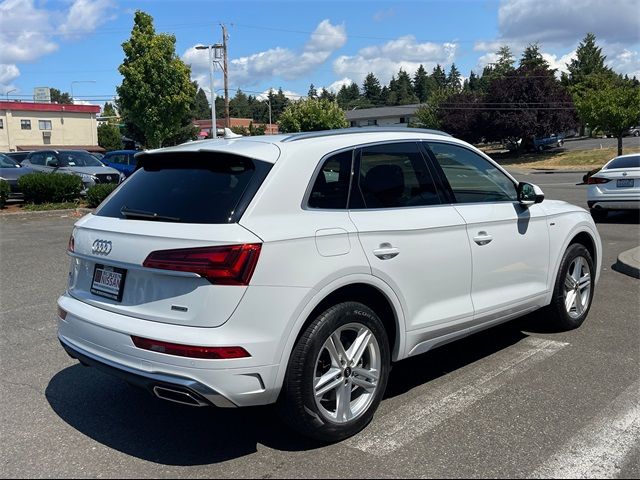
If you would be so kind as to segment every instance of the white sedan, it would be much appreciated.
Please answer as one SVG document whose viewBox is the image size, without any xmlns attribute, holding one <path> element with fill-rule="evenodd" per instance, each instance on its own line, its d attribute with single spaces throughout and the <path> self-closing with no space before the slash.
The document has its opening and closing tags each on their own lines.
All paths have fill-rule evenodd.
<svg viewBox="0 0 640 480">
<path fill-rule="evenodd" d="M 609 210 L 617 210 L 640 209 L 640 154 L 630 154 L 616 157 L 608 162 L 601 170 L 587 179 L 587 202 L 592 215 L 597 218 L 603 218 L 607 216 Z"/>
</svg>

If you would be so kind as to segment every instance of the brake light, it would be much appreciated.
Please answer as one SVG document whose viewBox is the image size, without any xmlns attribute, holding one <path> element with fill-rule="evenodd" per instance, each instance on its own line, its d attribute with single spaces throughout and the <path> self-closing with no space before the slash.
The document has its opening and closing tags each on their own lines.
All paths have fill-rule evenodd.
<svg viewBox="0 0 640 480">
<path fill-rule="evenodd" d="M 234 359 L 251 357 L 250 355 L 244 348 L 236 346 L 234 347 L 212 347 L 192 346 L 176 344 L 132 336 L 132 341 L 137 348 L 153 351 L 170 355 L 192 358 L 209 359 Z"/>
<path fill-rule="evenodd" d="M 213 284 L 228 285 L 248 285 L 256 266 L 261 249 L 261 244 L 245 244 L 241 245 L 234 245 L 157 251 L 150 253 L 143 263 L 144 267 L 166 270 L 188 272 L 195 273 L 207 279 Z"/>
<path fill-rule="evenodd" d="M 596 177 L 592 176 L 587 179 L 587 184 L 602 184 L 607 183 L 611 180 L 609 179 L 600 177 Z"/>
<path fill-rule="evenodd" d="M 71 253 L 73 253 L 75 250 L 75 242 L 74 237 L 75 236 L 71 235 L 68 242 L 68 247 L 67 251 Z"/>
</svg>

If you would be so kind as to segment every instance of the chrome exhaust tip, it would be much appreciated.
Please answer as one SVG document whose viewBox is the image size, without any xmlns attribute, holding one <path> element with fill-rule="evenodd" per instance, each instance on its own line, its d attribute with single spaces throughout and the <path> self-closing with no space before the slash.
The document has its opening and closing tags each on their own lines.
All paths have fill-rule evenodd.
<svg viewBox="0 0 640 480">
<path fill-rule="evenodd" d="M 161 386 L 154 386 L 153 389 L 154 394 L 160 399 L 189 406 L 202 407 L 209 406 L 209 404 L 201 400 L 189 391 Z"/>
</svg>

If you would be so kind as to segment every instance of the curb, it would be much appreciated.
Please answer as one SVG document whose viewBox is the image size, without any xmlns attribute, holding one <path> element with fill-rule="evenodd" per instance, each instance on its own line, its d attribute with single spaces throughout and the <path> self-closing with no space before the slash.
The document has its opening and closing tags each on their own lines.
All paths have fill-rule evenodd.
<svg viewBox="0 0 640 480">
<path fill-rule="evenodd" d="M 614 266 L 616 270 L 632 277 L 640 279 L 640 246 L 620 253 Z"/>
<path fill-rule="evenodd" d="M 49 210 L 35 211 L 26 211 L 12 212 L 0 213 L 0 219 L 5 218 L 11 218 L 28 216 L 31 217 L 56 217 L 54 216 L 67 217 L 77 215 L 82 216 L 88 213 L 92 213 L 95 209 L 85 208 L 78 208 L 74 209 Z"/>
</svg>

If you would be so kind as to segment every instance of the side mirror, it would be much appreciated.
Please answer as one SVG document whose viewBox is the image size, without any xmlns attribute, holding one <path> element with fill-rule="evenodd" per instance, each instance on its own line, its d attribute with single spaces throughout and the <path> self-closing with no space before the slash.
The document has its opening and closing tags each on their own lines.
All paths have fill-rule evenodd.
<svg viewBox="0 0 640 480">
<path fill-rule="evenodd" d="M 544 194 L 542 190 L 536 185 L 524 182 L 519 182 L 517 189 L 518 200 L 520 204 L 527 206 L 535 204 L 540 203 L 544 200 Z"/>
<path fill-rule="evenodd" d="M 58 168 L 59 166 L 59 165 L 58 161 L 50 161 L 47 166 L 55 168 Z"/>
</svg>

